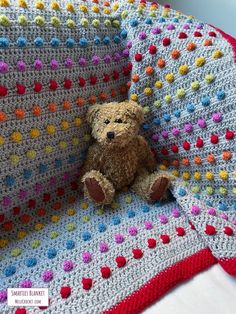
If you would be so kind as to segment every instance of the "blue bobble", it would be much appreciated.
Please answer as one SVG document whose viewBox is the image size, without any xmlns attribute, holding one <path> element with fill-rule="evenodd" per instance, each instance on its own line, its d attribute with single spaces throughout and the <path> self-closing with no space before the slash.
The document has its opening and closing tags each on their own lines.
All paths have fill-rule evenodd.
<svg viewBox="0 0 236 314">
<path fill-rule="evenodd" d="M 66 46 L 69 48 L 73 48 L 75 45 L 75 40 L 71 38 L 68 38 L 66 41 Z"/>
<path fill-rule="evenodd" d="M 197 192 L 195 195 L 194 193 L 194 198 L 195 198 L 199 200 L 200 198 L 200 196 Z"/>
<path fill-rule="evenodd" d="M 128 34 L 127 30 L 123 29 L 120 33 L 120 35 L 123 39 L 127 38 L 127 34 Z"/>
<path fill-rule="evenodd" d="M 211 201 L 209 200 L 208 199 L 205 203 L 207 206 L 212 207 L 213 205 Z"/>
<path fill-rule="evenodd" d="M 55 168 L 57 169 L 62 167 L 62 160 L 58 159 L 56 159 L 55 162 Z"/>
<path fill-rule="evenodd" d="M 24 169 L 23 172 L 23 176 L 25 180 L 26 178 L 26 180 L 30 178 L 32 175 L 32 171 L 29 169 Z"/>
<path fill-rule="evenodd" d="M 176 118 L 180 118 L 181 114 L 181 111 L 180 110 L 176 110 L 174 111 L 174 115 Z"/>
<path fill-rule="evenodd" d="M 121 38 L 117 35 L 116 34 L 113 38 L 113 41 L 117 44 L 119 44 L 121 42 Z"/>
<path fill-rule="evenodd" d="M 174 18 L 173 21 L 174 23 L 178 23 L 179 21 L 179 19 L 178 18 Z"/>
<path fill-rule="evenodd" d="M 36 39 L 35 37 L 34 43 L 36 47 L 42 47 L 44 43 L 44 41 L 41 37 L 37 37 Z"/>
<path fill-rule="evenodd" d="M 132 210 L 128 210 L 128 218 L 132 218 L 135 217 L 135 212 Z"/>
<path fill-rule="evenodd" d="M 236 201 L 233 206 L 233 209 L 236 210 Z"/>
<path fill-rule="evenodd" d="M 6 176 L 4 182 L 5 180 L 5 184 L 7 187 L 11 187 L 15 185 L 15 178 L 12 176 Z"/>
<path fill-rule="evenodd" d="M 153 23 L 152 19 L 149 17 L 145 20 L 145 23 L 148 25 L 152 25 Z"/>
<path fill-rule="evenodd" d="M 90 232 L 86 231 L 82 233 L 82 239 L 85 241 L 89 241 L 91 239 L 91 235 Z"/>
<path fill-rule="evenodd" d="M 35 258 L 29 258 L 25 260 L 25 265 L 28 267 L 32 267 L 36 265 L 37 263 L 37 259 Z"/>
<path fill-rule="evenodd" d="M 153 120 L 153 124 L 154 124 L 158 126 L 161 124 L 161 120 L 158 118 L 154 118 Z"/>
<path fill-rule="evenodd" d="M 72 240 L 67 240 L 66 243 L 66 248 L 69 249 L 73 249 L 75 246 L 75 242 Z"/>
<path fill-rule="evenodd" d="M 186 190 L 182 188 L 179 188 L 178 191 L 178 195 L 181 196 L 185 196 L 186 194 Z"/>
<path fill-rule="evenodd" d="M 164 17 L 160 17 L 162 18 L 159 18 L 158 22 L 163 23 L 166 21 Z"/>
<path fill-rule="evenodd" d="M 222 211 L 227 211 L 228 209 L 227 205 L 225 203 L 221 202 L 219 202 L 219 204 L 218 209 Z"/>
<path fill-rule="evenodd" d="M 76 155 L 70 155 L 69 158 L 68 163 L 70 164 L 74 164 L 77 160 L 77 159 Z"/>
<path fill-rule="evenodd" d="M 195 106 L 193 104 L 189 103 L 188 105 L 187 103 L 187 110 L 190 114 L 191 113 L 195 111 Z"/>
<path fill-rule="evenodd" d="M 163 118 L 165 122 L 169 122 L 171 119 L 171 115 L 166 113 L 163 115 Z"/>
<path fill-rule="evenodd" d="M 210 98 L 208 96 L 204 96 L 201 100 L 202 105 L 205 107 L 210 105 Z"/>
<path fill-rule="evenodd" d="M 39 167 L 39 174 L 43 174 L 43 173 L 47 172 L 48 168 L 49 167 L 45 164 L 40 164 Z"/>
<path fill-rule="evenodd" d="M 141 208 L 142 212 L 145 213 L 149 212 L 150 211 L 150 207 L 146 205 L 143 205 Z"/>
<path fill-rule="evenodd" d="M 105 232 L 107 228 L 105 224 L 103 223 L 99 223 L 98 227 L 98 231 L 101 232 Z"/>
<path fill-rule="evenodd" d="M 106 35 L 103 39 L 103 43 L 106 45 L 108 45 L 110 42 L 110 38 L 107 36 Z"/>
<path fill-rule="evenodd" d="M 161 207 L 162 206 L 162 202 L 161 201 L 157 201 L 156 203 L 155 201 L 155 206 L 157 207 Z"/>
<path fill-rule="evenodd" d="M 80 46 L 83 47 L 83 48 L 88 46 L 88 40 L 85 38 L 80 38 L 79 43 Z"/>
<path fill-rule="evenodd" d="M 147 124 L 145 123 L 142 124 L 142 129 L 146 131 L 147 130 L 151 127 Z"/>
<path fill-rule="evenodd" d="M 51 249 L 48 249 L 47 253 L 47 257 L 50 259 L 54 259 L 52 258 L 56 257 L 57 253 L 57 250 L 54 248 L 50 248 Z"/>
<path fill-rule="evenodd" d="M 117 225 L 120 224 L 121 221 L 119 217 L 118 216 L 114 216 L 112 219 L 112 223 L 113 225 Z"/>
<path fill-rule="evenodd" d="M 95 36 L 94 41 L 95 44 L 98 45 L 101 43 L 101 38 L 99 36 Z"/>
<path fill-rule="evenodd" d="M 219 100 L 221 100 L 225 99 L 226 95 L 224 91 L 222 90 L 221 90 L 217 92 L 217 99 Z"/>
<path fill-rule="evenodd" d="M 26 38 L 22 37 L 20 37 L 17 39 L 17 43 L 18 47 L 22 47 L 20 48 L 25 47 L 26 47 L 27 43 L 27 42 Z"/>
<path fill-rule="evenodd" d="M 9 40 L 7 38 L 1 37 L 0 38 L 0 48 L 8 48 L 9 44 Z"/>
<path fill-rule="evenodd" d="M 188 23 L 192 24 L 193 22 L 193 20 L 192 19 L 188 19 L 187 22 Z"/>
<path fill-rule="evenodd" d="M 130 26 L 132 27 L 136 27 L 138 25 L 138 21 L 135 19 L 131 19 L 130 22 Z"/>
<path fill-rule="evenodd" d="M 55 38 L 52 38 L 50 42 L 51 46 L 55 48 L 59 46 L 60 42 L 60 40 L 59 39 L 54 37 Z"/>
<path fill-rule="evenodd" d="M 13 276 L 11 275 L 15 274 L 16 270 L 16 267 L 12 265 L 10 265 L 6 267 L 4 271 L 5 276 L 8 277 Z"/>
</svg>

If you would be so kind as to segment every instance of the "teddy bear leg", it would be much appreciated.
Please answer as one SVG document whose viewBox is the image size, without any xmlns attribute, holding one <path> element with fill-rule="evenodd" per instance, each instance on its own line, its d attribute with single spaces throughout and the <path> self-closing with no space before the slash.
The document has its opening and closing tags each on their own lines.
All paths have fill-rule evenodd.
<svg viewBox="0 0 236 314">
<path fill-rule="evenodd" d="M 83 176 L 82 181 L 84 185 L 84 194 L 94 202 L 100 205 L 105 204 L 109 204 L 112 202 L 115 192 L 115 190 L 112 183 L 103 176 L 103 174 L 98 171 L 94 170 L 92 170 L 88 172 Z"/>
<path fill-rule="evenodd" d="M 138 175 L 135 180 L 133 185 L 132 186 L 132 191 L 133 189 L 136 193 L 149 202 L 154 202 L 158 200 L 160 200 L 165 197 L 166 192 L 170 184 L 170 179 L 166 176 L 162 174 L 155 172 L 150 174 L 145 169 L 141 169 L 143 170 L 140 170 Z"/>
</svg>

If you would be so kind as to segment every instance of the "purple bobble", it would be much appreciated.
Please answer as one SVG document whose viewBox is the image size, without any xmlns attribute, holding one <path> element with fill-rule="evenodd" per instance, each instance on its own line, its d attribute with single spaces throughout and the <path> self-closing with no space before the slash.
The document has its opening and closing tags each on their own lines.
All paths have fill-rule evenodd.
<svg viewBox="0 0 236 314">
<path fill-rule="evenodd" d="M 100 61 L 101 60 L 99 56 L 96 55 L 92 57 L 92 62 L 94 65 L 98 65 Z"/>
<path fill-rule="evenodd" d="M 168 137 L 168 131 L 164 130 L 161 132 L 162 137 L 165 139 L 169 138 Z"/>
<path fill-rule="evenodd" d="M 0 61 L 0 73 L 4 73 L 3 74 L 8 72 L 9 71 L 9 67 L 8 64 L 2 61 Z"/>
<path fill-rule="evenodd" d="M 134 227 L 130 227 L 129 226 L 128 231 L 131 236 L 136 236 L 138 232 L 137 228 L 133 226 Z"/>
<path fill-rule="evenodd" d="M 153 226 L 152 222 L 148 221 L 145 221 L 144 224 L 145 229 L 147 230 L 151 230 L 153 227 Z"/>
<path fill-rule="evenodd" d="M 22 288 L 31 288 L 32 286 L 32 281 L 30 280 L 26 280 L 28 279 L 24 280 L 21 282 L 20 281 L 19 287 Z"/>
<path fill-rule="evenodd" d="M 180 212 L 178 208 L 173 208 L 172 211 L 172 215 L 175 219 L 176 218 L 180 217 Z"/>
<path fill-rule="evenodd" d="M 42 280 L 45 282 L 50 282 L 53 278 L 53 272 L 51 270 L 47 270 L 43 272 L 41 276 Z"/>
<path fill-rule="evenodd" d="M 2 303 L 6 301 L 7 299 L 7 291 L 5 290 L 0 290 L 0 303 Z"/>
<path fill-rule="evenodd" d="M 63 262 L 63 267 L 64 271 L 67 271 L 65 272 L 70 271 L 73 269 L 73 262 L 71 260 L 67 260 Z"/>
<path fill-rule="evenodd" d="M 40 183 L 36 183 L 35 186 L 35 191 L 39 193 L 40 192 L 43 190 L 43 185 Z"/>
<path fill-rule="evenodd" d="M 175 28 L 176 27 L 172 24 L 170 24 L 167 26 L 167 30 L 174 30 Z"/>
<path fill-rule="evenodd" d="M 141 32 L 138 34 L 138 38 L 141 40 L 147 39 L 146 38 L 147 36 L 145 32 Z"/>
<path fill-rule="evenodd" d="M 119 244 L 123 242 L 124 241 L 124 237 L 120 234 L 116 234 L 115 237 L 115 242 Z"/>
<path fill-rule="evenodd" d="M 126 58 L 129 56 L 129 50 L 128 49 L 124 49 L 122 52 L 122 56 Z"/>
<path fill-rule="evenodd" d="M 160 139 L 159 138 L 158 134 L 153 134 L 152 133 L 151 138 L 154 142 L 156 142 Z"/>
<path fill-rule="evenodd" d="M 132 41 L 128 40 L 127 43 L 126 47 L 129 49 L 132 48 Z"/>
<path fill-rule="evenodd" d="M 66 68 L 67 68 L 71 69 L 73 66 L 73 60 L 69 58 L 68 57 L 65 61 L 65 63 L 64 63 Z"/>
<path fill-rule="evenodd" d="M 205 119 L 201 118 L 199 119 L 198 119 L 197 123 L 200 128 L 205 128 L 206 127 L 206 123 Z"/>
<path fill-rule="evenodd" d="M 223 213 L 219 216 L 223 219 L 225 220 L 229 220 L 227 219 L 229 218 L 227 214 Z"/>
<path fill-rule="evenodd" d="M 28 195 L 28 192 L 25 190 L 20 190 L 19 193 L 19 198 L 22 200 L 26 199 Z"/>
<path fill-rule="evenodd" d="M 56 177 L 51 177 L 49 181 L 50 186 L 54 186 L 56 183 Z"/>
<path fill-rule="evenodd" d="M 216 210 L 213 208 L 209 208 L 208 211 L 207 211 L 209 215 L 216 216 Z"/>
<path fill-rule="evenodd" d="M 212 118 L 213 121 L 217 123 L 221 121 L 222 120 L 222 116 L 220 112 L 216 112 L 218 113 L 213 113 Z"/>
<path fill-rule="evenodd" d="M 4 196 L 2 202 L 3 206 L 10 206 L 12 203 L 12 199 L 8 196 Z"/>
<path fill-rule="evenodd" d="M 195 215 L 199 215 L 201 211 L 199 207 L 195 205 L 193 205 L 191 209 L 191 214 Z"/>
<path fill-rule="evenodd" d="M 108 251 L 108 246 L 105 242 L 101 242 L 99 245 L 99 249 L 101 253 L 104 253 Z"/>
<path fill-rule="evenodd" d="M 168 221 L 168 220 L 167 216 L 163 215 L 161 215 L 160 214 L 159 219 L 162 224 L 166 224 Z"/>
<path fill-rule="evenodd" d="M 16 68 L 17 66 L 17 70 L 22 72 L 26 70 L 26 66 L 25 62 L 21 61 L 17 61 Z"/>
<path fill-rule="evenodd" d="M 185 124 L 184 128 L 185 132 L 190 133 L 193 131 L 193 127 L 191 123 L 186 123 L 188 124 Z"/>
<path fill-rule="evenodd" d="M 174 136 L 178 136 L 180 134 L 180 130 L 178 128 L 174 128 L 172 129 L 172 133 Z"/>
<path fill-rule="evenodd" d="M 84 263 L 88 263 L 91 262 L 92 258 L 91 254 L 88 252 L 83 252 L 82 255 L 82 259 Z"/>
<path fill-rule="evenodd" d="M 53 59 L 52 59 L 50 63 L 50 65 L 51 69 L 56 70 L 58 68 L 59 64 L 57 60 Z"/>
<path fill-rule="evenodd" d="M 43 66 L 43 64 L 41 60 L 38 59 L 34 61 L 34 66 L 35 70 L 42 70 Z"/>
<path fill-rule="evenodd" d="M 104 56 L 104 62 L 107 64 L 111 62 L 112 60 L 111 56 L 107 54 L 107 55 Z"/>
<path fill-rule="evenodd" d="M 191 27 L 187 24 L 186 23 L 183 27 L 184 30 L 189 30 L 190 28 Z"/>
<path fill-rule="evenodd" d="M 161 29 L 158 27 L 154 27 L 156 28 L 153 28 L 151 32 L 152 32 L 152 34 L 156 35 L 161 33 Z"/>
<path fill-rule="evenodd" d="M 80 58 L 79 61 L 79 65 L 82 66 L 86 66 L 87 62 L 85 58 Z"/>
<path fill-rule="evenodd" d="M 120 53 L 116 52 L 113 54 L 113 59 L 116 63 L 117 62 L 121 59 L 121 57 Z"/>
</svg>

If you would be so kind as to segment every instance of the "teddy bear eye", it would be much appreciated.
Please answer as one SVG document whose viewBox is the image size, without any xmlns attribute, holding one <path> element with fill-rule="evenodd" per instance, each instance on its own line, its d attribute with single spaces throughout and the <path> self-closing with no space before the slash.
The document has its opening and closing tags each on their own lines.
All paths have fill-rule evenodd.
<svg viewBox="0 0 236 314">
<path fill-rule="evenodd" d="M 110 122 L 107 118 L 104 122 L 105 124 L 109 124 Z"/>
<path fill-rule="evenodd" d="M 115 122 L 118 123 L 122 123 L 123 122 L 122 119 L 118 118 L 120 119 L 116 119 Z"/>
</svg>

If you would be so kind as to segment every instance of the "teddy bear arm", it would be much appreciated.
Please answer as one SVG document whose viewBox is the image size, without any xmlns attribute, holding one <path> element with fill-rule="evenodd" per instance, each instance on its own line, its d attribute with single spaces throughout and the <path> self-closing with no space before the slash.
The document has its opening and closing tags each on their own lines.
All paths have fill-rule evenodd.
<svg viewBox="0 0 236 314">
<path fill-rule="evenodd" d="M 92 170 L 96 170 L 99 171 L 100 169 L 100 151 L 98 146 L 97 145 L 93 145 L 91 146 L 90 146 L 88 151 L 86 159 L 82 169 L 82 175 L 83 175 L 88 172 Z"/>
<path fill-rule="evenodd" d="M 139 136 L 138 139 L 138 153 L 140 164 L 140 166 L 146 169 L 151 172 L 152 172 L 156 169 L 157 165 L 156 159 L 155 158 L 146 140 L 141 136 Z"/>
</svg>

